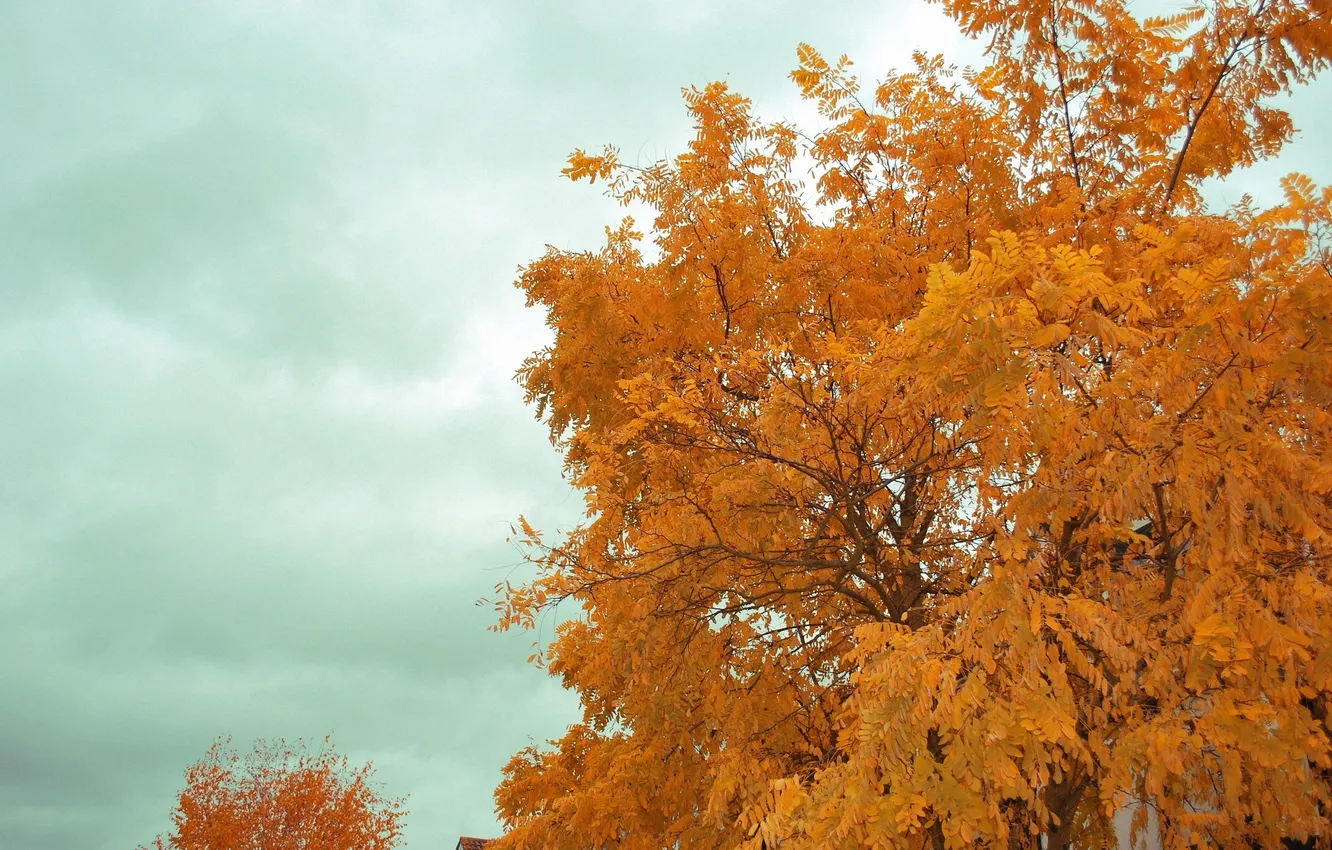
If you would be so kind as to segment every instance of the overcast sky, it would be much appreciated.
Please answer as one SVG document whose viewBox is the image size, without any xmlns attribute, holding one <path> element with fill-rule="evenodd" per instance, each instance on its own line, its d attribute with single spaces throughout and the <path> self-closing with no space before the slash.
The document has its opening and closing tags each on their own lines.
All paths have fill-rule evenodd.
<svg viewBox="0 0 1332 850">
<path fill-rule="evenodd" d="M 615 142 L 631 162 L 680 152 L 689 131 L 678 88 L 727 78 L 769 118 L 805 116 L 786 77 L 802 39 L 833 56 L 847 51 L 870 77 L 905 63 L 916 47 L 964 59 L 976 56 L 937 9 L 913 2 L 442 2 L 438 0 L 89 0 L 0 2 L 0 847 L 18 850 L 127 850 L 165 830 L 183 771 L 218 735 L 321 738 L 327 731 L 354 761 L 374 760 L 386 793 L 409 796 L 408 847 L 451 848 L 458 834 L 494 835 L 492 789 L 513 750 L 559 734 L 576 716 L 576 702 L 526 661 L 533 635 L 490 634 L 491 608 L 475 604 L 502 579 L 526 575 L 504 537 L 519 512 L 547 530 L 577 522 L 582 500 L 563 483 L 557 457 L 511 378 L 524 354 L 544 343 L 543 316 L 524 309 L 511 280 L 547 244 L 590 249 L 621 212 L 594 189 L 559 176 L 569 150 Z M 1292 167 L 1326 181 L 1324 85 L 1303 97 L 1296 121 L 1311 129 L 1280 164 L 1243 184 L 1251 192 Z"/>
</svg>

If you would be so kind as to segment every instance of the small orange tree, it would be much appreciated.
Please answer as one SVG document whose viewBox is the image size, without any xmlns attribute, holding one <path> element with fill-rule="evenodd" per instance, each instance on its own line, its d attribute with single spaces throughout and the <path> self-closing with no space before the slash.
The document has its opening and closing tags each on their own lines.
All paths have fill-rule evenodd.
<svg viewBox="0 0 1332 850">
<path fill-rule="evenodd" d="M 1100 847 L 1114 844 L 1111 817 L 1134 800 L 1138 827 L 1151 815 L 1166 848 L 1267 846 L 1332 833 L 1332 574 L 1332 193 L 1294 174 L 1279 205 L 1208 209 L 1201 183 L 1277 153 L 1294 129 L 1276 100 L 1332 59 L 1329 0 L 1208 0 L 1167 18 L 1137 18 L 1125 0 L 944 0 L 966 33 L 988 39 L 988 66 L 959 73 L 934 56 L 864 92 L 848 67 L 801 46 L 794 80 L 826 119 L 816 130 L 758 121 L 746 100 L 719 84 L 685 92 L 697 133 L 684 154 L 643 168 L 576 151 L 567 172 L 573 179 L 608 179 L 612 196 L 653 208 L 650 254 L 628 219 L 597 253 L 552 250 L 523 270 L 519 285 L 548 315 L 555 342 L 528 360 L 520 376 L 587 501 L 588 521 L 554 542 L 521 523 L 539 573 L 525 586 L 504 588 L 499 627 L 530 626 L 544 607 L 568 599 L 581 608 L 548 646 L 548 668 L 581 696 L 584 718 L 557 741 L 515 755 L 496 794 L 509 848 L 819 848 Z"/>
<path fill-rule="evenodd" d="M 388 850 L 398 845 L 405 811 L 402 800 L 385 798 L 370 786 L 372 764 L 353 770 L 345 756 L 337 756 L 327 736 L 324 748 L 313 754 L 303 741 L 291 746 L 281 739 L 260 742 L 243 758 L 230 747 L 230 738 L 213 743 L 203 758 L 185 771 L 186 784 L 173 814 L 174 830 L 168 838 L 157 837 L 153 850 Z"/>
</svg>

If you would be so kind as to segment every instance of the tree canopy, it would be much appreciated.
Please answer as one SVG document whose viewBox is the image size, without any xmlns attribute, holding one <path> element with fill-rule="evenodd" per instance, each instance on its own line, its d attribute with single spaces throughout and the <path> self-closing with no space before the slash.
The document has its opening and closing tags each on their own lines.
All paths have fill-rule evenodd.
<svg viewBox="0 0 1332 850">
<path fill-rule="evenodd" d="M 1332 55 L 1329 0 L 1210 0 L 1168 17 L 1140 18 L 1121 0 L 944 0 L 962 30 L 988 45 L 986 67 L 960 70 L 932 55 L 872 86 L 802 45 L 793 79 L 824 119 L 811 129 L 759 120 L 746 99 L 719 83 L 684 92 L 697 131 L 683 154 L 645 167 L 578 150 L 565 172 L 653 210 L 647 238 L 626 218 L 596 252 L 550 250 L 522 270 L 518 285 L 548 316 L 555 342 L 526 361 L 519 377 L 587 501 L 587 520 L 555 538 L 520 523 L 536 572 L 527 584 L 503 587 L 499 627 L 531 626 L 547 607 L 569 601 L 544 663 L 582 698 L 583 718 L 560 739 L 515 755 L 496 794 L 509 848 L 1113 847 L 1112 816 L 1126 807 L 1169 848 L 1266 846 L 1332 834 L 1332 590 L 1332 417 L 1332 192 L 1297 174 L 1284 178 L 1282 204 L 1208 208 L 1203 183 L 1277 154 L 1295 130 L 1277 98 L 1325 67 Z"/>
<path fill-rule="evenodd" d="M 328 736 L 320 750 L 312 753 L 303 741 L 293 746 L 280 739 L 258 741 L 251 752 L 243 757 L 230 746 L 230 739 L 216 741 L 201 760 L 185 771 L 186 783 L 173 813 L 174 829 L 168 837 L 158 836 L 150 850 L 391 850 L 399 845 L 405 811 L 403 800 L 386 798 L 369 783 L 374 769 L 370 763 L 353 770 L 347 757 L 337 755 Z"/>
</svg>

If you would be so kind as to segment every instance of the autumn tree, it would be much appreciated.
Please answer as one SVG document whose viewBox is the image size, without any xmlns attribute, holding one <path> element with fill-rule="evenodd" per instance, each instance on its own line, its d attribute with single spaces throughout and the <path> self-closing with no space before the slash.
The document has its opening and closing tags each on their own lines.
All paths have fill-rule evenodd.
<svg viewBox="0 0 1332 850">
<path fill-rule="evenodd" d="M 1122 0 L 945 0 L 945 9 L 988 48 L 985 68 L 959 70 L 930 55 L 872 87 L 804 45 L 792 78 L 824 118 L 817 128 L 764 122 L 722 83 L 684 92 L 697 132 L 681 156 L 644 166 L 576 151 L 567 175 L 606 182 L 613 197 L 653 209 L 647 238 L 626 218 L 594 253 L 551 250 L 522 270 L 519 286 L 546 313 L 555 341 L 527 361 L 519 376 L 587 503 L 587 521 L 555 538 L 520 523 L 537 572 L 526 585 L 503 588 L 499 627 L 530 626 L 552 605 L 563 619 L 544 661 L 581 698 L 583 718 L 560 739 L 515 755 L 496 794 L 509 849 L 1114 847 L 1113 816 L 1125 809 L 1167 847 L 1267 847 L 1332 835 L 1332 588 L 1332 416 L 1332 191 L 1292 174 L 1277 206 L 1208 207 L 1203 184 L 1277 153 L 1295 130 L 1278 99 L 1332 59 L 1329 0 L 1210 0 L 1169 17 L 1141 18 Z"/>
<path fill-rule="evenodd" d="M 388 850 L 399 845 L 405 811 L 402 799 L 386 798 L 371 785 L 372 764 L 353 769 L 346 756 L 338 756 L 328 736 L 321 749 L 312 752 L 303 740 L 294 746 L 280 739 L 259 741 L 244 758 L 231 747 L 230 738 L 216 741 L 201 760 L 185 771 L 186 784 L 173 813 L 174 829 L 168 837 L 158 836 L 151 850 Z"/>
</svg>

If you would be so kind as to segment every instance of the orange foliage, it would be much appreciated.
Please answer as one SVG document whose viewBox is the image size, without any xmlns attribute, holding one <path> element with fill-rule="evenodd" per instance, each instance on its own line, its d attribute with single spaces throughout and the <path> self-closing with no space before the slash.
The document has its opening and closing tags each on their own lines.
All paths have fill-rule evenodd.
<svg viewBox="0 0 1332 850">
<path fill-rule="evenodd" d="M 1200 184 L 1276 153 L 1294 130 L 1275 99 L 1332 59 L 1329 0 L 1211 0 L 1168 18 L 1138 19 L 1123 0 L 944 0 L 967 34 L 989 39 L 988 67 L 960 72 L 933 56 L 863 92 L 846 59 L 832 64 L 804 45 L 793 78 L 826 120 L 815 130 L 758 121 L 746 100 L 719 83 L 684 93 L 697 133 L 684 154 L 640 169 L 619 163 L 614 150 L 570 157 L 569 177 L 606 180 L 614 197 L 655 210 L 648 243 L 626 219 L 597 253 L 552 250 L 523 270 L 519 285 L 548 315 L 555 343 L 529 360 L 519 375 L 587 500 L 587 522 L 556 541 L 521 523 L 538 574 L 526 586 L 503 588 L 499 627 L 530 626 L 542 609 L 566 599 L 578 607 L 546 651 L 546 664 L 582 698 L 583 718 L 561 739 L 514 756 L 496 798 L 510 831 L 498 848 L 1113 847 L 1112 816 L 1132 802 L 1138 829 L 1152 820 L 1164 846 L 1267 847 L 1332 833 L 1332 536 L 1332 192 L 1293 174 L 1277 207 L 1206 208 Z"/>
<path fill-rule="evenodd" d="M 174 829 L 169 838 L 157 837 L 152 850 L 389 850 L 399 844 L 402 820 L 406 813 L 401 799 L 386 799 L 370 786 L 371 764 L 352 771 L 346 756 L 337 756 L 327 736 L 324 749 L 312 754 L 303 742 L 293 746 L 281 740 L 261 741 L 243 758 L 230 748 L 230 738 L 216 742 L 201 760 L 185 770 L 186 786 L 173 813 Z"/>
</svg>

